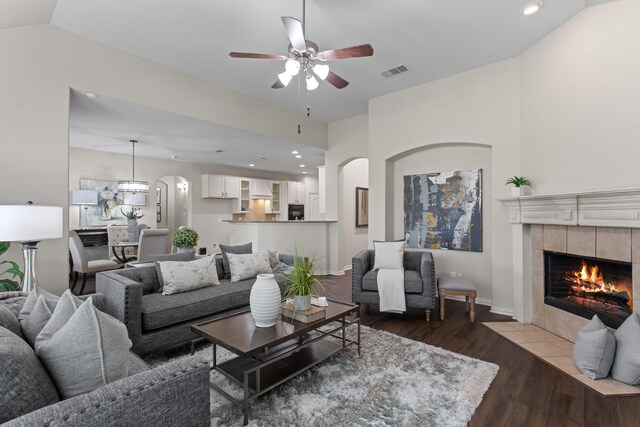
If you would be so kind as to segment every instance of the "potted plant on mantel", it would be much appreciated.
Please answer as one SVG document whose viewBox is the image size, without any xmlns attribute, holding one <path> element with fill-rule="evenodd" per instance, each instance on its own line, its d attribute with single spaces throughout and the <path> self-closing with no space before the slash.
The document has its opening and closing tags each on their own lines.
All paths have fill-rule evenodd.
<svg viewBox="0 0 640 427">
<path fill-rule="evenodd" d="M 304 257 L 304 253 L 299 257 L 297 253 L 294 257 L 293 265 L 289 273 L 289 283 L 285 291 L 285 297 L 294 298 L 294 309 L 301 311 L 308 310 L 311 305 L 311 298 L 314 286 L 315 287 L 323 290 L 323 286 L 314 273 L 316 266 L 316 261 L 311 258 Z"/>
<path fill-rule="evenodd" d="M 172 241 L 173 245 L 176 247 L 178 252 L 194 252 L 199 238 L 198 233 L 194 229 L 181 226 L 176 231 L 173 236 Z"/>
<path fill-rule="evenodd" d="M 506 180 L 505 185 L 512 184 L 515 186 L 511 190 L 511 197 L 519 197 L 525 195 L 525 187 L 531 187 L 532 185 L 531 181 L 525 177 L 514 176 Z"/>
<path fill-rule="evenodd" d="M 128 221 L 128 229 L 127 227 L 128 235 L 128 242 L 137 242 L 139 239 L 140 230 L 139 229 L 137 220 L 144 216 L 141 212 L 139 208 L 132 206 L 130 211 L 124 212 L 121 207 L 121 211 Z"/>
</svg>

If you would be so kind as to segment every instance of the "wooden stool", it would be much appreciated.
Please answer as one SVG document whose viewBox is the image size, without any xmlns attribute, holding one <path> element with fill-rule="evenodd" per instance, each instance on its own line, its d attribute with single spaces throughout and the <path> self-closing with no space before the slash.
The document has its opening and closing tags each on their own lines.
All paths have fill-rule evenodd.
<svg viewBox="0 0 640 427">
<path fill-rule="evenodd" d="M 440 314 L 441 320 L 444 320 L 445 312 L 445 296 L 460 295 L 465 296 L 466 304 L 466 309 L 470 314 L 470 321 L 473 323 L 475 319 L 475 302 L 477 291 L 475 285 L 470 280 L 463 278 L 443 277 L 438 280 L 438 284 L 440 299 Z"/>
</svg>

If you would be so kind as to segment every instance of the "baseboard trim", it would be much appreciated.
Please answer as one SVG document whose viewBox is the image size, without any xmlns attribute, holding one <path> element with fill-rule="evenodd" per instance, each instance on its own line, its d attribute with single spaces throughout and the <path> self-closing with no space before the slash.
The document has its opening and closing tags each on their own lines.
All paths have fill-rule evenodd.
<svg viewBox="0 0 640 427">
<path fill-rule="evenodd" d="M 487 299 L 481 298 L 476 298 L 475 302 L 479 305 L 490 306 L 491 306 L 492 301 Z M 448 299 L 465 302 L 465 297 L 463 296 L 454 295 L 456 296 L 447 296 L 446 299 Z"/>
<path fill-rule="evenodd" d="M 331 271 L 327 274 L 335 276 L 340 276 L 345 274 L 345 271 L 343 270 L 338 270 L 336 271 Z"/>
<path fill-rule="evenodd" d="M 345 272 L 350 270 L 352 269 L 352 265 L 348 265 L 344 267 L 343 271 L 345 271 Z"/>
<path fill-rule="evenodd" d="M 490 310 L 491 313 L 508 316 L 513 318 L 514 316 L 514 312 L 512 309 L 504 308 L 505 307 L 492 306 Z"/>
</svg>

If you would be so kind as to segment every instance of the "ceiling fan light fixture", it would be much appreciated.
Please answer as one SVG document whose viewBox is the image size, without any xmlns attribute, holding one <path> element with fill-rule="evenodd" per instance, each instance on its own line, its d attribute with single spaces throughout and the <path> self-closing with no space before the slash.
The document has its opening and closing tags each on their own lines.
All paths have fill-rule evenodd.
<svg viewBox="0 0 640 427">
<path fill-rule="evenodd" d="M 329 73 L 329 66 L 325 64 L 317 64 L 313 66 L 313 71 L 321 80 L 325 80 L 327 77 Z"/>
<path fill-rule="evenodd" d="M 318 82 L 313 75 L 308 75 L 306 78 L 306 86 L 307 90 L 312 91 L 316 89 L 319 85 L 319 82 Z"/>
<path fill-rule="evenodd" d="M 281 83 L 285 86 L 287 86 L 291 80 L 293 76 L 286 71 L 282 72 L 283 73 L 278 74 L 278 78 Z"/>
<path fill-rule="evenodd" d="M 293 76 L 297 75 L 299 72 L 301 67 L 300 62 L 294 59 L 288 59 L 285 64 L 285 68 L 286 72 Z"/>
</svg>

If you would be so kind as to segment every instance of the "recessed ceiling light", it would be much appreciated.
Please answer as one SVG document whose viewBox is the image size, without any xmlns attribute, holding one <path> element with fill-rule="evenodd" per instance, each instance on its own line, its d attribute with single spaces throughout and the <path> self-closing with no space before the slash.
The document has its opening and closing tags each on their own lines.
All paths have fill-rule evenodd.
<svg viewBox="0 0 640 427">
<path fill-rule="evenodd" d="M 217 153 L 221 153 L 225 151 L 221 149 L 220 149 L 218 149 L 213 152 Z"/>
<path fill-rule="evenodd" d="M 306 165 L 302 164 L 298 166 L 302 167 L 300 168 L 304 168 L 305 166 Z"/>
<path fill-rule="evenodd" d="M 179 157 L 176 155 L 171 155 L 171 159 L 175 160 L 176 159 Z"/>
<path fill-rule="evenodd" d="M 91 99 L 95 99 L 99 97 L 94 93 L 92 92 L 88 92 L 87 91 L 86 96 Z"/>
<path fill-rule="evenodd" d="M 256 166 L 252 163 L 248 165 L 251 167 L 252 167 Z"/>
<path fill-rule="evenodd" d="M 301 172 L 304 174 L 307 174 L 307 172 L 305 171 Z"/>
<path fill-rule="evenodd" d="M 295 150 L 291 152 L 293 153 L 291 154 L 298 154 L 299 152 Z"/>
<path fill-rule="evenodd" d="M 525 16 L 529 16 L 534 14 L 538 12 L 543 6 L 543 4 L 544 4 L 542 0 L 537 0 L 535 1 L 529 2 L 525 4 L 522 8 L 522 12 Z"/>
<path fill-rule="evenodd" d="M 268 159 L 265 157 L 261 157 L 258 159 L 263 161 Z"/>
<path fill-rule="evenodd" d="M 300 158 L 302 158 L 302 156 L 298 154 L 299 155 L 294 156 L 299 159 Z"/>
</svg>

